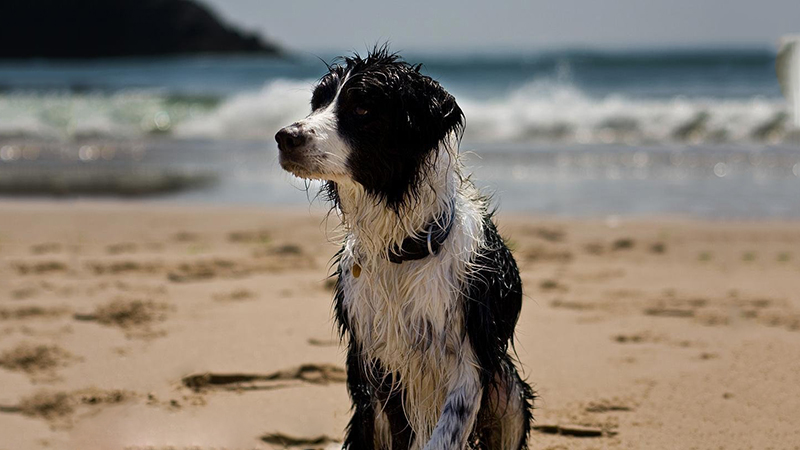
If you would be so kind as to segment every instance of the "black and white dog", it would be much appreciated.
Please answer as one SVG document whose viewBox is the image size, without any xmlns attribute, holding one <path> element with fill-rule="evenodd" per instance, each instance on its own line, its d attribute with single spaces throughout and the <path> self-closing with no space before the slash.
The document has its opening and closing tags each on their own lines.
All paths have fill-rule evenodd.
<svg viewBox="0 0 800 450">
<path fill-rule="evenodd" d="M 493 224 L 486 200 L 463 174 L 457 149 L 464 126 L 464 115 L 453 97 L 434 80 L 383 47 L 374 49 L 366 58 L 354 55 L 331 67 L 313 91 L 310 116 L 277 132 L 281 167 L 301 178 L 325 180 L 325 190 L 341 219 L 347 236 L 337 258 L 336 319 L 348 344 L 347 367 L 349 392 L 355 409 L 344 442 L 344 449 L 518 449 L 527 447 L 533 397 L 532 389 L 520 377 L 508 350 L 521 307 L 522 287 L 516 263 Z"/>
</svg>

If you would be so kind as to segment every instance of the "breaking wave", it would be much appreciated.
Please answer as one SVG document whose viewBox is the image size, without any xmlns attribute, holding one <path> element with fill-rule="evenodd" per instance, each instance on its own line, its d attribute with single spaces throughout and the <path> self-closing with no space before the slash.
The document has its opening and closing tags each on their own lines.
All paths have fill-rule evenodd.
<svg viewBox="0 0 800 450">
<path fill-rule="evenodd" d="M 478 141 L 525 142 L 610 143 L 634 144 L 683 142 L 698 143 L 737 142 L 763 142 L 778 143 L 794 137 L 790 129 L 788 110 L 784 100 L 761 97 L 730 99 L 693 98 L 679 96 L 668 99 L 634 99 L 619 95 L 611 95 L 601 98 L 592 98 L 573 86 L 537 81 L 526 85 L 502 99 L 480 102 L 462 98 L 460 103 L 468 119 L 466 139 Z"/>
<path fill-rule="evenodd" d="M 787 106 L 783 100 L 760 97 L 741 99 L 721 99 L 676 97 L 669 99 L 631 99 L 620 95 L 592 98 L 573 86 L 535 80 L 501 98 L 485 100 L 471 99 L 468 94 L 454 92 L 467 117 L 466 142 L 552 142 L 602 144 L 616 143 L 635 144 L 684 142 L 689 143 L 758 142 L 779 143 L 797 139 L 790 127 Z M 308 114 L 309 83 L 274 81 L 257 93 L 237 96 L 224 103 L 219 109 L 206 116 L 179 126 L 175 132 L 182 136 L 221 138 L 259 138 L 270 139 L 276 130 Z"/>
<path fill-rule="evenodd" d="M 309 109 L 312 81 L 277 80 L 267 84 L 257 93 L 243 93 L 235 95 L 210 114 L 179 125 L 175 131 L 176 135 L 183 137 L 226 138 L 233 139 L 272 139 L 276 131 L 292 122 L 296 121 L 309 114 Z"/>
<path fill-rule="evenodd" d="M 787 106 L 782 99 L 757 96 L 746 98 L 706 98 L 677 96 L 665 99 L 634 98 L 618 94 L 601 97 L 591 96 L 573 85 L 545 80 L 535 80 L 499 97 L 484 99 L 472 98 L 468 92 L 454 92 L 468 119 L 464 142 L 527 142 L 656 144 L 673 143 L 781 143 L 798 141 L 798 132 L 791 129 Z M 7 93 L 0 95 L 0 137 L 33 136 L 44 138 L 79 138 L 85 136 L 123 137 L 141 137 L 153 134 L 189 138 L 234 139 L 271 139 L 277 129 L 308 114 L 312 80 L 279 79 L 267 83 L 258 91 L 241 93 L 228 97 L 175 97 L 156 91 L 122 91 L 114 94 L 40 93 Z"/>
</svg>

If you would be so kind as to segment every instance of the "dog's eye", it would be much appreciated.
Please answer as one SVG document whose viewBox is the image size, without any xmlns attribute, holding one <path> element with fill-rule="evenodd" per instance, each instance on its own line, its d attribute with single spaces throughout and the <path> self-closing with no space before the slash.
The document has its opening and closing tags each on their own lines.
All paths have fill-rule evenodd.
<svg viewBox="0 0 800 450">
<path fill-rule="evenodd" d="M 355 109 L 355 113 L 360 116 L 362 116 L 367 115 L 369 111 L 367 109 L 360 107 L 356 107 Z"/>
</svg>

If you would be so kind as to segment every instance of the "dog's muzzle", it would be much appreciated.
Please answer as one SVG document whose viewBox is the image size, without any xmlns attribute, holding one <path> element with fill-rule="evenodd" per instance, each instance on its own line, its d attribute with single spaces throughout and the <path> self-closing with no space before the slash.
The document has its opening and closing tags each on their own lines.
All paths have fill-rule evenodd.
<svg viewBox="0 0 800 450">
<path fill-rule="evenodd" d="M 306 132 L 296 123 L 281 129 L 275 136 L 279 151 L 279 160 L 282 167 L 286 170 L 299 175 L 304 170 L 304 157 L 305 149 L 308 139 Z"/>
</svg>

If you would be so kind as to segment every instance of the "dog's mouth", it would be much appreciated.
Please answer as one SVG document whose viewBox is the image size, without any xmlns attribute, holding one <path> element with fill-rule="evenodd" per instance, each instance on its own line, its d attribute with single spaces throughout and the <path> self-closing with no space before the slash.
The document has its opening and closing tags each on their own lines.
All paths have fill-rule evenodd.
<svg viewBox="0 0 800 450">
<path fill-rule="evenodd" d="M 281 167 L 286 171 L 292 173 L 292 174 L 301 178 L 305 178 L 314 179 L 314 175 L 316 174 L 316 170 L 311 170 L 307 165 L 290 158 L 287 158 L 282 152 L 279 159 Z"/>
<path fill-rule="evenodd" d="M 330 174 L 324 171 L 318 162 L 312 161 L 299 161 L 294 158 L 286 156 L 282 151 L 279 158 L 279 163 L 284 170 L 300 178 L 311 180 L 316 180 L 325 181 L 337 179 L 341 176 L 337 174 Z"/>
</svg>

